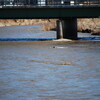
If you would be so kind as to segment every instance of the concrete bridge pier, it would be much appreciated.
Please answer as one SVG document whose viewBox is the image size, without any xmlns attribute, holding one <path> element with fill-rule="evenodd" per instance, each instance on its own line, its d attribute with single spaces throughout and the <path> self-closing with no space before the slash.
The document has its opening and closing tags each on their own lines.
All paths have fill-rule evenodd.
<svg viewBox="0 0 100 100">
<path fill-rule="evenodd" d="M 68 18 L 64 19 L 61 19 L 57 20 L 57 39 L 65 38 L 66 39 L 71 39 L 76 40 L 77 38 L 77 18 Z"/>
</svg>

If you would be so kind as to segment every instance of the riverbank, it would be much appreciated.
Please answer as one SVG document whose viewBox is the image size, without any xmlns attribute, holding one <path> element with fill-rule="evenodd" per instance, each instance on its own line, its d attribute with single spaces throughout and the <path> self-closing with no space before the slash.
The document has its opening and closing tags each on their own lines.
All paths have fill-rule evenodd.
<svg viewBox="0 0 100 100">
<path fill-rule="evenodd" d="M 85 33 L 83 32 L 88 33 L 92 33 L 92 35 L 100 35 L 100 18 L 92 18 L 88 19 L 78 19 L 78 31 L 80 32 L 82 32 Z"/>
<path fill-rule="evenodd" d="M 47 19 L 49 20 L 41 19 L 27 19 L 29 20 L 25 19 L 0 19 L 0 27 L 10 26 L 14 26 L 27 25 L 31 25 L 42 24 L 43 26 L 43 30 L 47 31 L 50 30 L 56 30 L 56 20 L 58 19 Z M 81 32 L 92 33 L 94 35 L 100 35 L 100 18 L 91 18 L 87 19 L 78 19 L 78 31 Z"/>
</svg>

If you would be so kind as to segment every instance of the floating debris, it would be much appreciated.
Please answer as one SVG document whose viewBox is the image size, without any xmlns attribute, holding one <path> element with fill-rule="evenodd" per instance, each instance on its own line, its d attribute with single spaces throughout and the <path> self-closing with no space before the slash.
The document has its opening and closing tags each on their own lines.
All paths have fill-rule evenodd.
<svg viewBox="0 0 100 100">
<path fill-rule="evenodd" d="M 43 61 L 35 60 L 31 60 L 31 62 L 43 63 L 48 64 L 61 65 L 71 65 L 73 63 L 69 62 L 63 62 L 59 63 L 55 62 Z"/>
<path fill-rule="evenodd" d="M 53 46 L 53 48 L 62 48 L 60 49 L 64 48 L 68 48 L 69 47 L 65 47 Z"/>
</svg>

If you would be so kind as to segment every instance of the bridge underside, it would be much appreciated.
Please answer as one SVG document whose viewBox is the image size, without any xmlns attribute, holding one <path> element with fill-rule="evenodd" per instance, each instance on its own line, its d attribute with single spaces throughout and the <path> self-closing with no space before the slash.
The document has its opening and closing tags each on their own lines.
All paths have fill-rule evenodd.
<svg viewBox="0 0 100 100">
<path fill-rule="evenodd" d="M 0 19 L 46 19 L 51 18 L 49 19 L 60 18 L 58 19 L 67 18 L 97 18 L 99 17 L 100 19 L 100 7 L 98 6 L 87 6 L 81 7 L 83 6 L 79 7 L 75 6 L 76 7 L 72 6 L 74 7 L 38 7 L 34 8 L 36 7 L 32 8 L 9 8 L 11 7 L 5 8 L 0 8 Z"/>
</svg>

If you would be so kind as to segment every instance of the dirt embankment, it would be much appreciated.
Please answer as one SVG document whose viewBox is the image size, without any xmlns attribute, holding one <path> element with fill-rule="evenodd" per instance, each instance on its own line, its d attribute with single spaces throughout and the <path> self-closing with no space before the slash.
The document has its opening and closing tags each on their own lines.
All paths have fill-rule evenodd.
<svg viewBox="0 0 100 100">
<path fill-rule="evenodd" d="M 56 29 L 56 20 L 58 19 L 51 19 L 53 20 L 49 19 L 47 20 L 43 19 L 45 20 L 41 19 L 36 19 L 38 20 L 34 19 L 27 19 L 29 20 L 25 19 L 0 19 L 0 27 L 8 26 L 12 26 L 25 25 L 30 25 L 43 24 L 43 30 L 49 31 L 48 30 Z M 99 34 L 100 36 L 100 18 L 91 18 L 89 19 L 78 19 L 78 31 L 81 32 L 87 32 L 95 34 Z"/>
<path fill-rule="evenodd" d="M 91 18 L 89 19 L 78 19 L 78 31 L 82 32 L 86 32 L 91 33 L 95 35 L 100 35 L 100 18 Z"/>
</svg>

